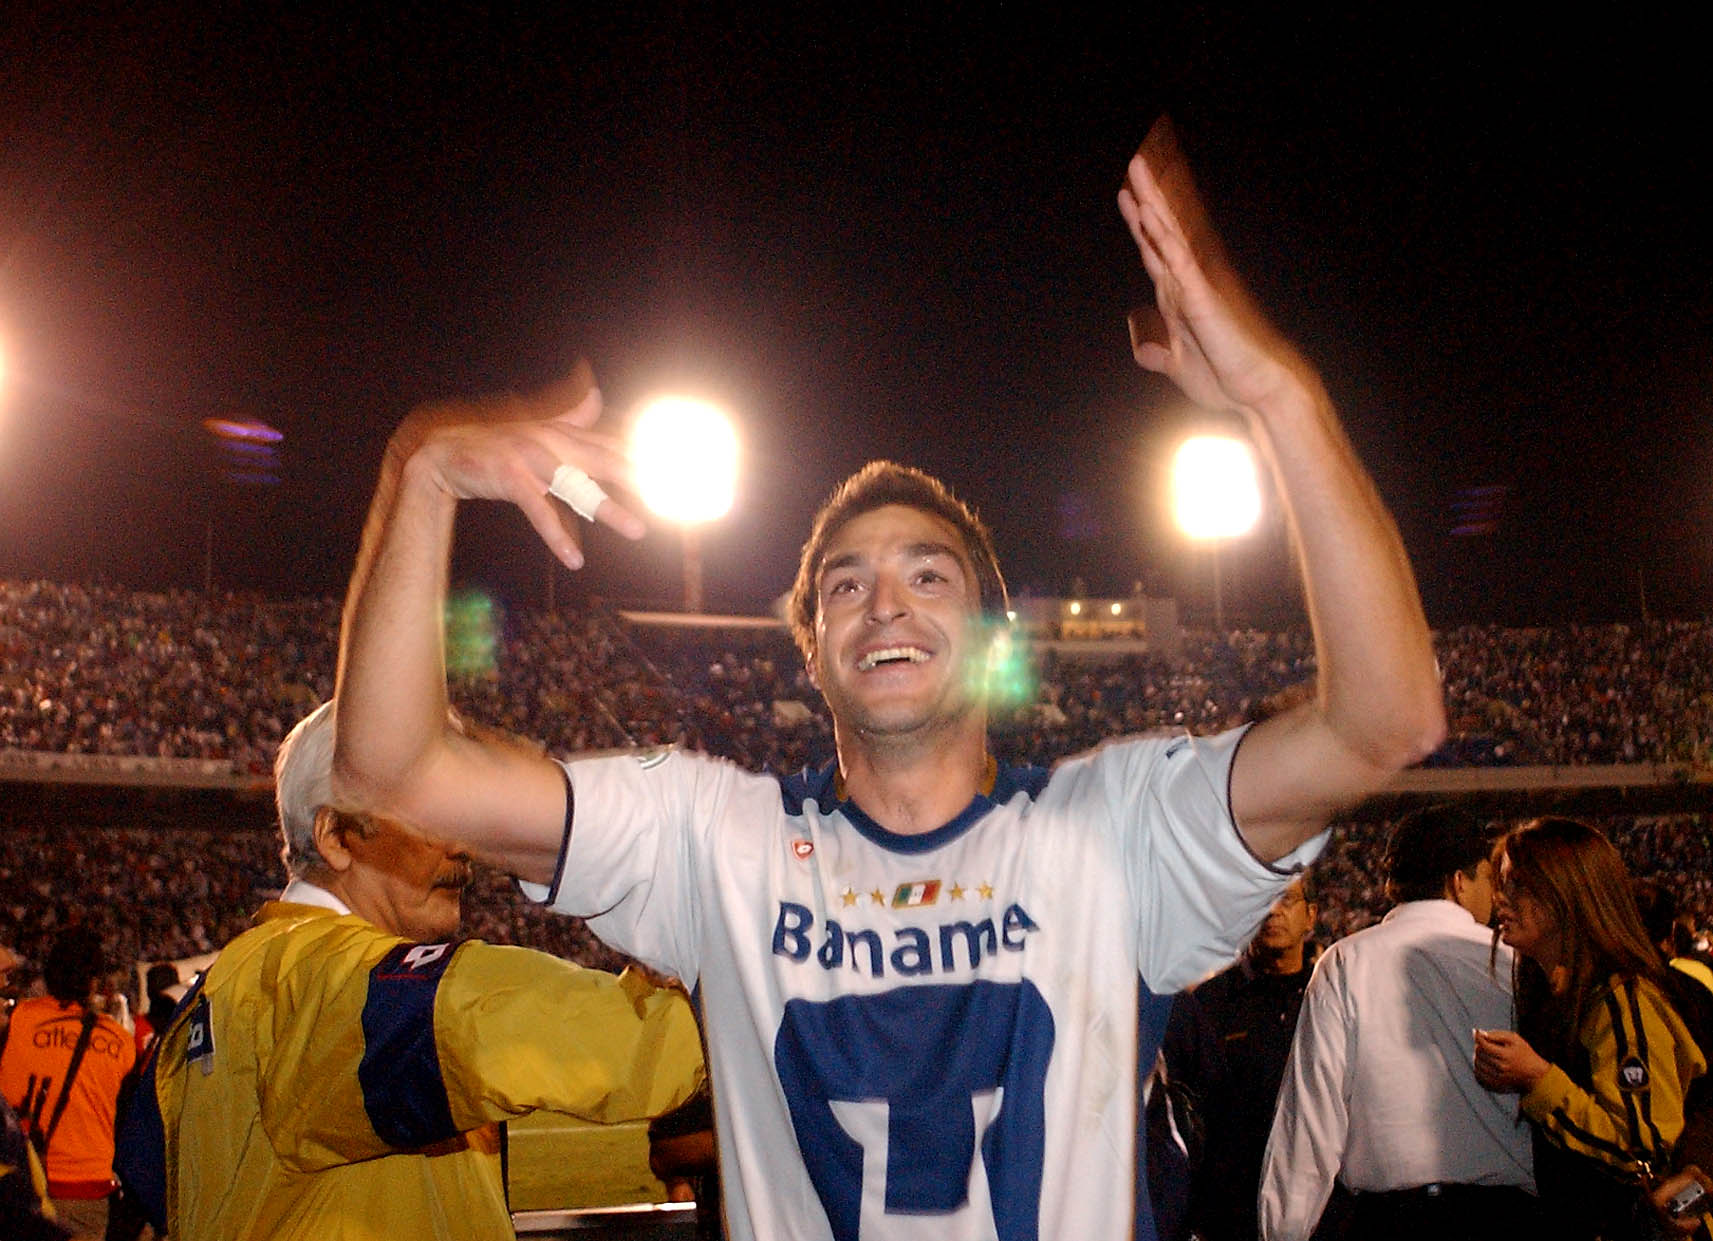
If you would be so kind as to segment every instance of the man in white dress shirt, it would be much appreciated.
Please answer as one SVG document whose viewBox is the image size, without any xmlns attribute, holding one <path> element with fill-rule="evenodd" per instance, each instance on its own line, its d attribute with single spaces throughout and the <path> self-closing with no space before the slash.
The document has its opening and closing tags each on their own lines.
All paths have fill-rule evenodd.
<svg viewBox="0 0 1713 1241">
<path fill-rule="evenodd" d="M 1263 1164 L 1260 1200 L 1261 1234 L 1267 1241 L 1302 1241 L 1312 1235 L 1337 1179 L 1354 1195 L 1353 1235 L 1388 1237 L 1528 1237 L 1536 1206 L 1529 1131 L 1512 1098 L 1482 1089 L 1472 1074 L 1473 1030 L 1511 1026 L 1511 953 L 1494 945 L 1487 924 L 1493 904 L 1492 832 L 1464 812 L 1440 805 L 1405 817 L 1394 831 L 1385 857 L 1389 896 L 1398 903 L 1379 924 L 1336 942 L 1323 956 L 1307 988 Z"/>
</svg>

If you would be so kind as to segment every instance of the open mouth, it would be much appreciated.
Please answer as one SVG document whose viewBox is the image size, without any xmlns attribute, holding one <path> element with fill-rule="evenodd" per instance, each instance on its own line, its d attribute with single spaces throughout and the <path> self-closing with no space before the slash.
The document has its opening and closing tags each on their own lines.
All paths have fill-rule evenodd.
<svg viewBox="0 0 1713 1241">
<path fill-rule="evenodd" d="M 856 667 L 859 672 L 866 672 L 882 666 L 906 663 L 918 664 L 928 662 L 932 655 L 918 647 L 910 646 L 896 646 L 868 652 L 859 658 Z"/>
</svg>

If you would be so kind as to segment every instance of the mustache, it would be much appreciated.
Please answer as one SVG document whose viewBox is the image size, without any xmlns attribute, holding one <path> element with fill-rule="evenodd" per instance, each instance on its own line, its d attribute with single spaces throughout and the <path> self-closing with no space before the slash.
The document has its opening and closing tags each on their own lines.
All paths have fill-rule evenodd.
<svg viewBox="0 0 1713 1241">
<path fill-rule="evenodd" d="M 472 868 L 466 865 L 458 867 L 435 880 L 432 886 L 438 889 L 462 890 L 468 887 L 474 878 Z"/>
</svg>

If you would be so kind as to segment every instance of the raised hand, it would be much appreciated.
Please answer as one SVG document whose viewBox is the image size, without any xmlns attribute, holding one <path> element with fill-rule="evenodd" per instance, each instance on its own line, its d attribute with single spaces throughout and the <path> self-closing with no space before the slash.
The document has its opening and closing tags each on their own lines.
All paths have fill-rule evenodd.
<svg viewBox="0 0 1713 1241">
<path fill-rule="evenodd" d="M 400 468 L 421 471 L 440 489 L 456 499 L 506 500 L 518 506 L 556 557 L 573 570 L 582 566 L 583 555 L 568 523 L 568 511 L 549 496 L 555 479 L 583 477 L 629 485 L 632 468 L 618 439 L 596 428 L 601 412 L 601 396 L 585 363 L 569 379 L 530 395 L 438 403 L 418 409 L 402 424 L 389 446 L 388 455 Z M 642 519 L 616 500 L 591 491 L 586 514 L 627 537 L 638 538 L 646 531 Z"/>
<path fill-rule="evenodd" d="M 1207 408 L 1251 412 L 1294 391 L 1317 392 L 1318 382 L 1311 367 L 1266 319 L 1228 263 L 1201 202 L 1168 118 L 1156 122 L 1131 162 L 1117 202 L 1155 286 L 1156 309 L 1132 312 L 1130 324 L 1133 353 L 1139 365 L 1170 377 L 1190 399 Z"/>
<path fill-rule="evenodd" d="M 628 484 L 631 468 L 617 439 L 595 428 L 602 408 L 589 367 L 581 362 L 570 377 L 533 394 L 441 402 L 416 409 L 401 425 L 388 445 L 353 572 L 343 619 L 338 686 L 339 720 L 334 785 L 343 803 L 415 825 L 428 834 L 451 840 L 505 825 L 490 854 L 512 872 L 542 881 L 552 879 L 566 819 L 564 775 L 541 754 L 458 729 L 448 719 L 442 620 L 456 510 L 461 499 L 506 500 L 518 506 L 556 557 L 573 570 L 585 563 L 569 510 L 548 494 L 557 474 Z M 602 494 L 591 497 L 587 483 L 581 505 L 592 517 L 628 537 L 641 537 L 644 523 L 622 504 Z"/>
</svg>

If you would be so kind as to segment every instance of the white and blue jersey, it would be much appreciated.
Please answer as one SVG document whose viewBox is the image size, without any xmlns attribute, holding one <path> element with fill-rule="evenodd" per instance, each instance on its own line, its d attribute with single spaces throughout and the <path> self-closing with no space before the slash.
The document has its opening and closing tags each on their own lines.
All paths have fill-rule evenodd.
<svg viewBox="0 0 1713 1241">
<path fill-rule="evenodd" d="M 894 835 L 837 794 L 832 767 L 782 781 L 670 749 L 571 760 L 568 836 L 553 889 L 531 893 L 562 912 L 586 915 L 602 939 L 700 988 L 732 1237 L 956 1240 L 1126 1239 L 1133 1223 L 1138 976 L 1158 991 L 1177 990 L 1233 956 L 1318 841 L 1270 868 L 1250 854 L 1231 820 L 1227 783 L 1241 731 L 1210 738 L 1152 738 L 1113 743 L 1053 770 L 1000 768 L 991 791 L 927 835 Z"/>
</svg>

